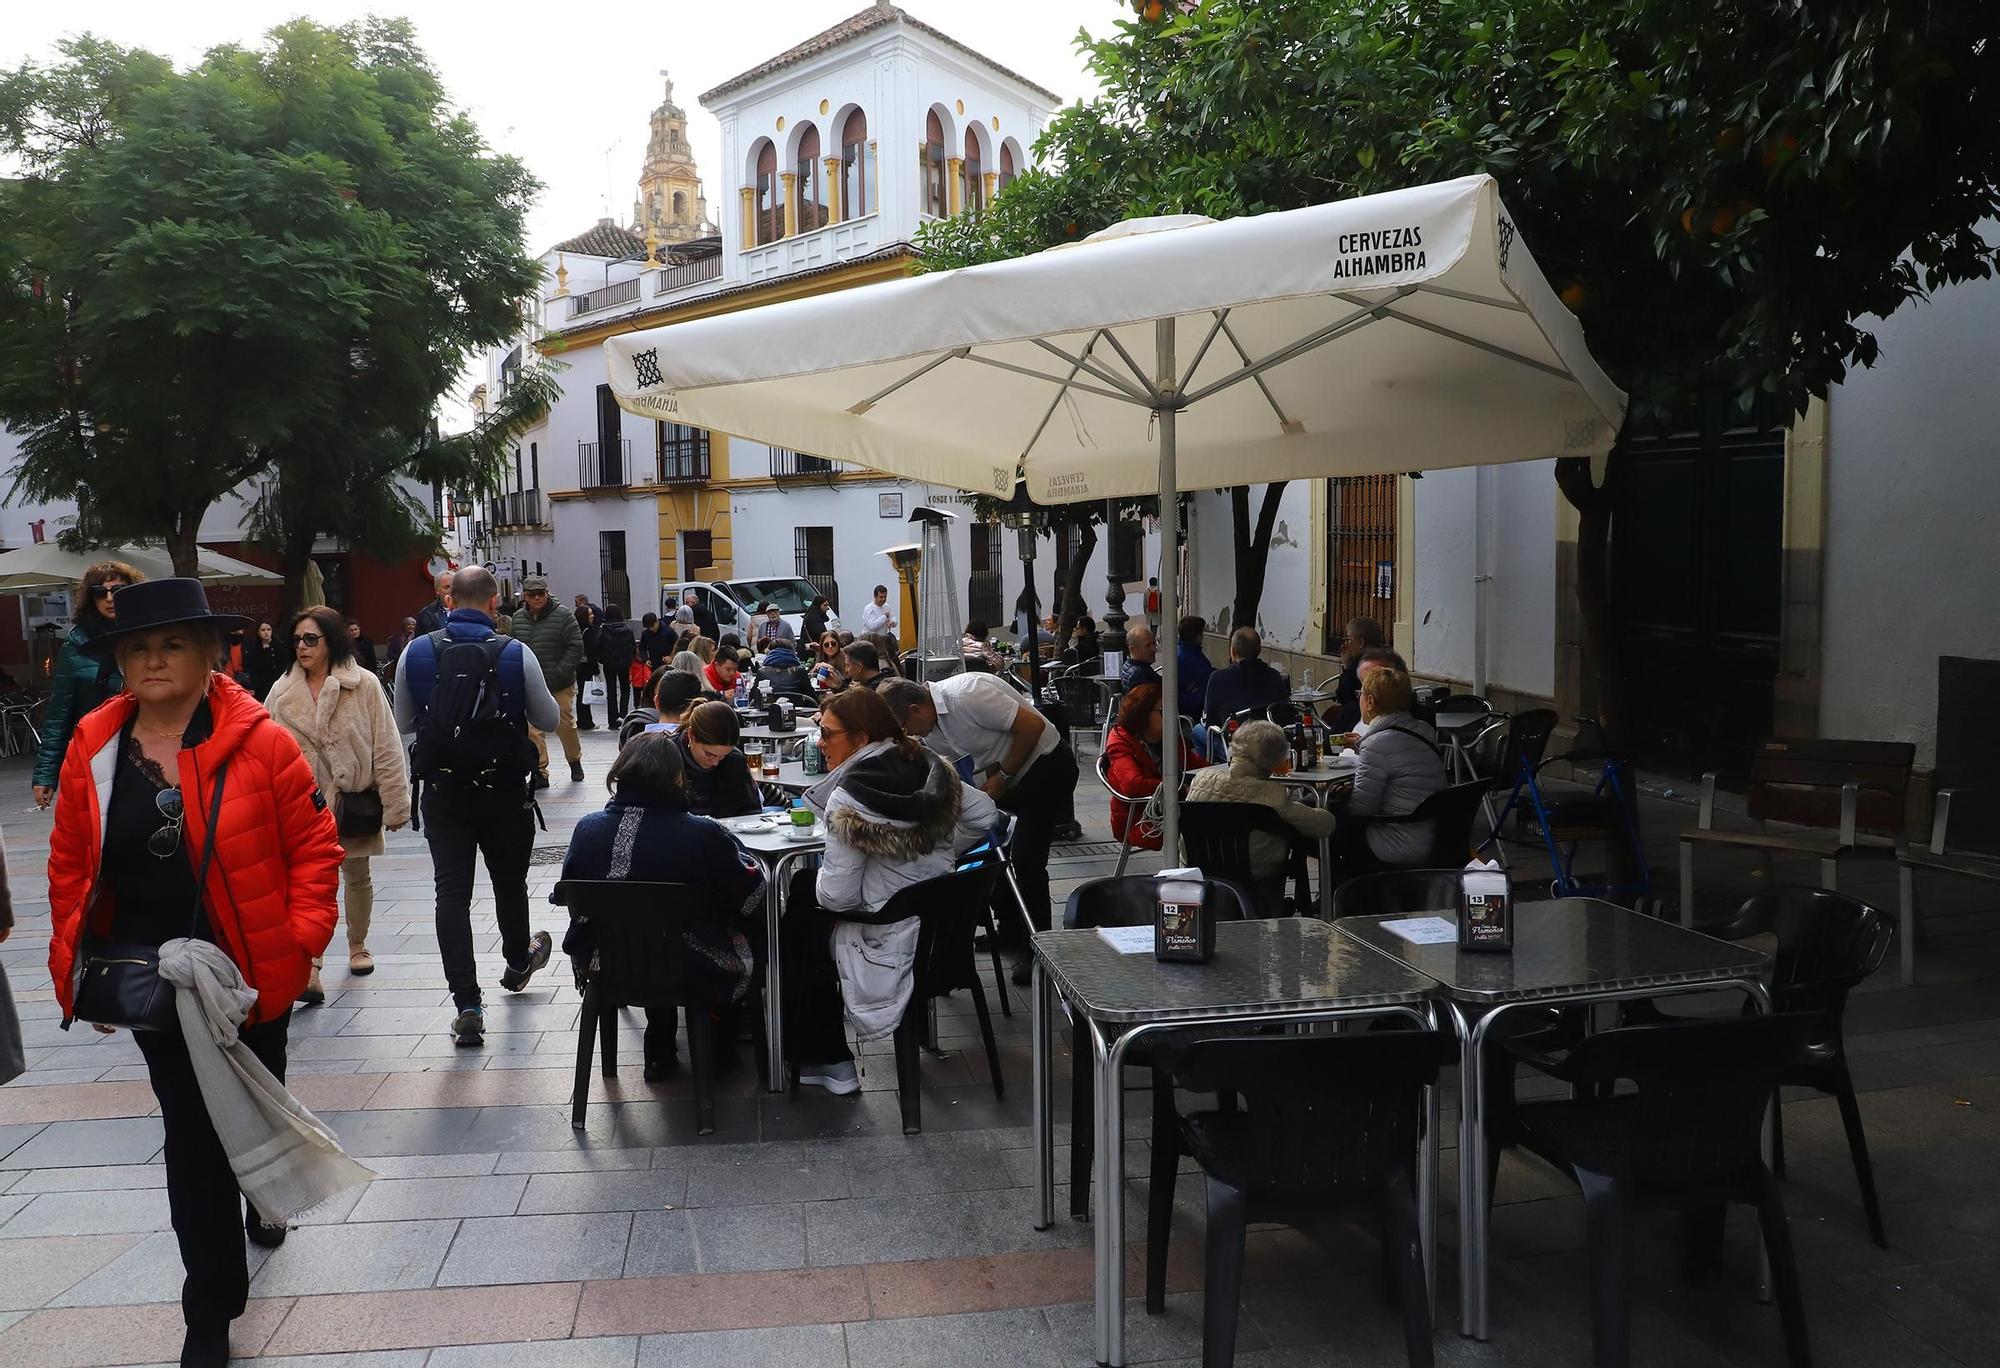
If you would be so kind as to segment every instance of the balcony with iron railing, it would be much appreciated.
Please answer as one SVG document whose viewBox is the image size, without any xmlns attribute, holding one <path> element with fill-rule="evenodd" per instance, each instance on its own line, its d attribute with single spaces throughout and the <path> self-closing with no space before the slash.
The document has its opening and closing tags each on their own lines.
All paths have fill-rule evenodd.
<svg viewBox="0 0 2000 1368">
<path fill-rule="evenodd" d="M 581 315 L 639 299 L 641 291 L 641 278 L 635 277 L 628 280 L 611 283 L 588 292 L 572 294 L 571 299 L 570 317 L 575 318 Z"/>
<path fill-rule="evenodd" d="M 834 476 L 848 468 L 845 464 L 828 458 L 800 453 L 791 449 L 772 447 L 770 454 L 770 472 L 773 478 L 780 480 L 795 479 L 822 479 L 830 481 Z"/>
<path fill-rule="evenodd" d="M 693 484 L 706 483 L 711 478 L 709 445 L 705 437 L 697 444 L 676 444 L 659 449 L 656 461 L 656 480 L 662 484 Z"/>
<path fill-rule="evenodd" d="M 692 285 L 719 279 L 722 271 L 722 255 L 718 252 L 712 255 L 687 262 L 667 266 L 657 272 L 654 295 L 664 295 Z"/>
<path fill-rule="evenodd" d="M 579 488 L 583 490 L 616 489 L 627 487 L 631 481 L 631 440 L 624 438 L 597 442 L 579 442 Z"/>
</svg>

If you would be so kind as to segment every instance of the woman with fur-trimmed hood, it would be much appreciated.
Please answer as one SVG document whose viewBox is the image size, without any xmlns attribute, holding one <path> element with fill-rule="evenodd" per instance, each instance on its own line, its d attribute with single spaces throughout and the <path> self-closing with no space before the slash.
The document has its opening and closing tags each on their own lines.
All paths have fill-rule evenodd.
<svg viewBox="0 0 2000 1368">
<path fill-rule="evenodd" d="M 791 964 L 824 966 L 829 950 L 838 982 L 838 1000 L 820 974 L 802 973 L 804 999 L 786 1013 L 787 1053 L 801 1081 L 846 1094 L 859 1086 L 841 1022 L 841 1008 L 862 1042 L 893 1033 L 911 1000 L 919 922 L 913 917 L 886 924 L 840 920 L 839 913 L 876 914 L 903 888 L 951 872 L 959 855 L 988 838 L 996 821 L 996 807 L 984 793 L 961 782 L 956 771 L 904 733 L 887 704 L 871 690 L 847 690 L 827 700 L 821 716 L 820 744 L 832 771 L 804 797 L 825 824 L 826 849 L 807 901 L 796 888 L 785 922 L 798 950 Z M 816 902 L 819 914 L 801 916 Z"/>
</svg>

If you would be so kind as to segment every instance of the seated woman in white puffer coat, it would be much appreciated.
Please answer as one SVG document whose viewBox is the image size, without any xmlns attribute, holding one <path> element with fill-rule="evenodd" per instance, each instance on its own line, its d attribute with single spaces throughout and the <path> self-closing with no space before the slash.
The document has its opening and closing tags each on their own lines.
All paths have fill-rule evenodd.
<svg viewBox="0 0 2000 1368">
<path fill-rule="evenodd" d="M 784 922 L 786 975 L 785 1054 L 802 1082 L 849 1094 L 860 1086 L 843 1025 L 850 1023 L 862 1043 L 892 1034 L 910 1005 L 919 923 L 914 917 L 883 924 L 840 919 L 841 912 L 876 914 L 903 888 L 951 872 L 961 855 L 990 837 L 998 811 L 986 794 L 963 783 L 949 765 L 905 734 L 887 704 L 873 690 L 849 689 L 827 699 L 820 717 L 820 743 L 830 774 L 805 795 L 805 803 L 824 821 L 826 845 L 822 866 L 795 878 Z"/>
</svg>

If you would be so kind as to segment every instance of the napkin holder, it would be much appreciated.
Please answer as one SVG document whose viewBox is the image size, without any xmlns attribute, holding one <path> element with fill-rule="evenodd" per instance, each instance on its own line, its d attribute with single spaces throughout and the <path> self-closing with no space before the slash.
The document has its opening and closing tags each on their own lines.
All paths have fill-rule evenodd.
<svg viewBox="0 0 2000 1368">
<path fill-rule="evenodd" d="M 1215 910 L 1210 904 L 1208 887 L 1199 868 L 1163 870 L 1155 877 L 1155 957 L 1162 962 L 1207 963 L 1214 953 L 1215 933 Z"/>
<path fill-rule="evenodd" d="M 1475 864 L 1462 871 L 1458 921 L 1460 950 L 1482 953 L 1512 953 L 1514 932 L 1514 908 L 1510 882 L 1507 873 L 1498 867 Z"/>
<path fill-rule="evenodd" d="M 765 724 L 771 732 L 783 734 L 795 731 L 795 718 L 793 706 L 789 699 L 778 699 L 770 702 L 765 715 Z"/>
</svg>

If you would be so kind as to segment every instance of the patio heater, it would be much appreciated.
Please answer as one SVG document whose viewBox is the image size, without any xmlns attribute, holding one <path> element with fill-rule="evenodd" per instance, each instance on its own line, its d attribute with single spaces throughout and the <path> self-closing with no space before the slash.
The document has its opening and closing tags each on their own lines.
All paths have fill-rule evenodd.
<svg viewBox="0 0 2000 1368">
<path fill-rule="evenodd" d="M 956 590 L 957 585 L 949 532 L 957 515 L 923 505 L 912 512 L 909 521 L 920 526 L 920 569 L 912 600 L 917 609 L 913 628 L 923 678 L 947 678 L 964 670 L 963 651 L 960 644 L 963 622 Z"/>
<path fill-rule="evenodd" d="M 1023 643 L 1029 666 L 1030 699 L 1039 707 L 1041 696 L 1039 663 L 1040 607 L 1034 596 L 1034 567 L 1037 537 L 1049 526 L 1049 510 L 1028 497 L 1024 484 L 1017 481 L 1011 498 L 999 508 L 999 519 L 1002 525 L 1015 530 L 1018 542 L 1018 553 L 1024 567 L 1024 576 L 1031 604 L 1029 630 Z"/>
</svg>

